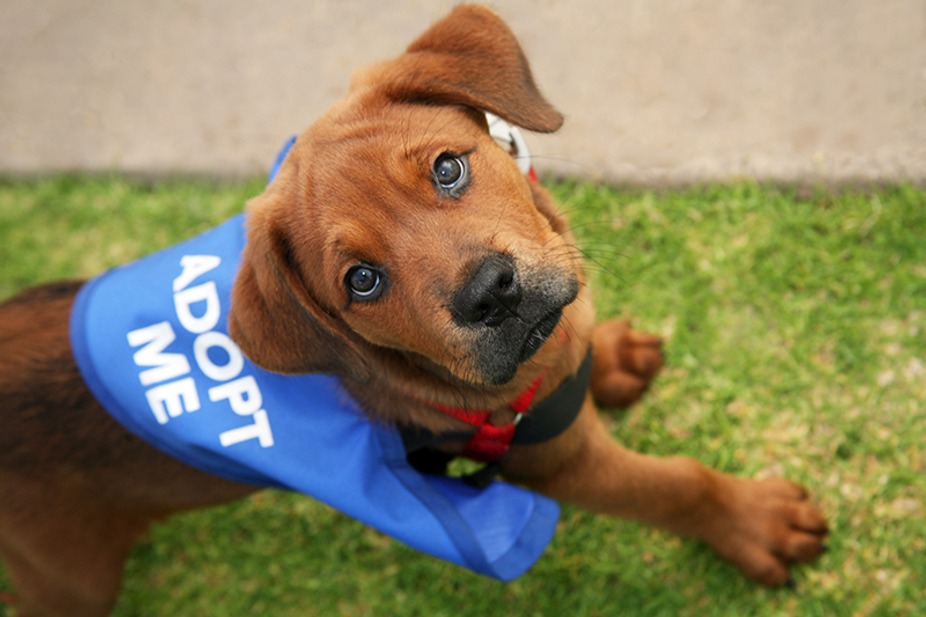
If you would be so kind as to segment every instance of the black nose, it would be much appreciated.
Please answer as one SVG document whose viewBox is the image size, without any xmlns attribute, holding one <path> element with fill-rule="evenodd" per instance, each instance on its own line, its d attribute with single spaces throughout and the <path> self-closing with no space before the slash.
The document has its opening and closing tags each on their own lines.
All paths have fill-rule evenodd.
<svg viewBox="0 0 926 617">
<path fill-rule="evenodd" d="M 522 293 L 513 260 L 510 256 L 502 254 L 493 254 L 479 263 L 463 287 L 454 295 L 453 310 L 457 323 L 467 326 L 498 326 L 506 319 L 513 316 L 522 298 Z"/>
</svg>

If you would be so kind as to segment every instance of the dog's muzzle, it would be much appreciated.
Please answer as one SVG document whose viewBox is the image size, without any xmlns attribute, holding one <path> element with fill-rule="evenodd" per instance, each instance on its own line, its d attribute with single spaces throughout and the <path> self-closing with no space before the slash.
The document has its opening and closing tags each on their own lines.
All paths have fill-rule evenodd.
<svg viewBox="0 0 926 617">
<path fill-rule="evenodd" d="M 522 291 L 513 260 L 510 256 L 501 253 L 491 255 L 478 264 L 466 283 L 455 295 L 453 302 L 453 313 L 458 324 L 470 327 L 498 327 L 506 320 L 517 315 L 517 310 L 522 300 Z"/>
<path fill-rule="evenodd" d="M 525 273 L 518 268 L 513 257 L 503 253 L 493 253 L 475 265 L 464 283 L 453 296 L 451 306 L 454 322 L 468 331 L 471 337 L 474 357 L 485 381 L 494 384 L 502 384 L 512 379 L 520 364 L 532 357 L 554 331 L 561 318 L 563 308 L 575 299 L 578 293 L 578 281 L 574 276 L 552 268 Z"/>
</svg>

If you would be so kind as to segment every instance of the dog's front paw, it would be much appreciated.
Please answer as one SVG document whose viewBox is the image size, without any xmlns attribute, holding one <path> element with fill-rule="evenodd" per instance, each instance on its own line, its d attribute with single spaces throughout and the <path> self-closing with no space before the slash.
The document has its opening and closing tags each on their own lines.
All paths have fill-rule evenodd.
<svg viewBox="0 0 926 617">
<path fill-rule="evenodd" d="M 593 355 L 591 390 L 596 403 L 604 407 L 626 408 L 638 401 L 663 365 L 662 346 L 662 339 L 655 335 L 633 330 L 627 320 L 612 319 L 596 325 L 592 343 Z"/>
<path fill-rule="evenodd" d="M 598 325 L 595 330 L 593 340 L 593 366 L 591 382 L 592 395 L 600 406 L 623 408 L 628 407 L 639 399 L 663 365 L 662 339 L 654 335 L 633 330 L 627 320 L 609 320 Z"/>
<path fill-rule="evenodd" d="M 777 479 L 759 481 L 743 480 L 726 477 L 732 484 L 726 491 L 728 499 L 724 514 L 706 524 L 710 531 L 703 537 L 721 556 L 732 562 L 750 578 L 761 584 L 773 587 L 794 584 L 789 567 L 794 564 L 812 562 L 826 550 L 825 540 L 828 532 L 828 526 L 822 513 L 810 502 L 804 489 L 788 481 Z"/>
</svg>

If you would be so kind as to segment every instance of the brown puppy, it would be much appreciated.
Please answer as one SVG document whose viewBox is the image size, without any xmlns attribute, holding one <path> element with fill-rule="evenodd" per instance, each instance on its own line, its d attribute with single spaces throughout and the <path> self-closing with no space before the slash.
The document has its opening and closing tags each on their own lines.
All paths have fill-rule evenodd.
<svg viewBox="0 0 926 617">
<path fill-rule="evenodd" d="M 436 410 L 435 405 L 490 409 L 496 426 L 512 421 L 507 403 L 543 374 L 537 400 L 542 400 L 576 372 L 591 342 L 594 361 L 591 389 L 578 416 L 562 434 L 537 445 L 515 445 L 499 460 L 505 478 L 597 512 L 643 521 L 706 542 L 757 582 L 773 586 L 789 582 L 789 565 L 818 557 L 827 525 L 801 488 L 780 479 L 760 482 L 733 478 L 683 458 L 661 459 L 630 452 L 613 442 L 597 417 L 594 400 L 613 406 L 634 402 L 662 364 L 658 340 L 613 321 L 596 328 L 579 255 L 547 192 L 525 178 L 509 155 L 488 134 L 484 111 L 532 131 L 557 130 L 563 119 L 539 94 L 519 45 L 507 27 L 488 9 L 463 5 L 426 32 L 403 55 L 357 74 L 349 93 L 300 137 L 272 185 L 248 205 L 248 242 L 233 292 L 230 325 L 231 336 L 254 363 L 278 373 L 333 372 L 371 417 L 436 432 L 473 431 L 468 425 Z M 106 615 L 116 598 L 126 554 L 152 521 L 172 513 L 238 498 L 257 489 L 208 475 L 169 458 L 124 430 L 100 407 L 81 380 L 68 343 L 68 318 L 79 283 L 30 289 L 0 306 L 0 388 L 4 430 L 0 432 L 0 554 L 16 587 L 21 615 Z M 457 454 L 465 444 L 451 442 L 442 447 Z"/>
</svg>

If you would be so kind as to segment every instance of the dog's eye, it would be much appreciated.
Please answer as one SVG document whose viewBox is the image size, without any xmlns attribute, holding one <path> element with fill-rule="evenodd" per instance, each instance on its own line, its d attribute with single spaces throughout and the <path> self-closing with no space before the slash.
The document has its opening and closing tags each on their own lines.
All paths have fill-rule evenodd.
<svg viewBox="0 0 926 617">
<path fill-rule="evenodd" d="M 468 178 L 468 166 L 465 158 L 448 153 L 444 153 L 437 158 L 433 166 L 433 174 L 434 180 L 439 187 L 454 197 L 458 197 L 466 185 Z"/>
<path fill-rule="evenodd" d="M 451 188 L 455 186 L 462 180 L 464 171 L 464 165 L 460 159 L 447 154 L 443 154 L 437 159 L 434 165 L 434 174 L 437 181 L 443 188 Z"/>
<path fill-rule="evenodd" d="M 360 301 L 371 301 L 377 299 L 382 293 L 384 289 L 383 275 L 377 270 L 370 266 L 361 264 L 353 267 L 349 270 L 345 278 L 345 283 L 353 299 Z"/>
</svg>

